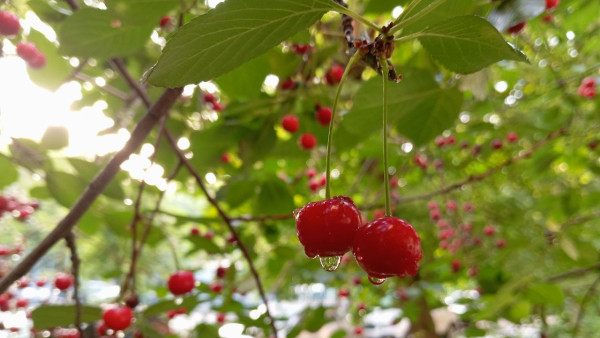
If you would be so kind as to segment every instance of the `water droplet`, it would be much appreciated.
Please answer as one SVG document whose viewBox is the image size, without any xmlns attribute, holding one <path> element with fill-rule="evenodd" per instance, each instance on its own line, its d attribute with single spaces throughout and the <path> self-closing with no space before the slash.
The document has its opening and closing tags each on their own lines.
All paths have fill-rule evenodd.
<svg viewBox="0 0 600 338">
<path fill-rule="evenodd" d="M 384 278 L 374 278 L 376 277 L 369 276 L 368 278 L 371 283 L 375 285 L 380 285 L 384 283 L 386 279 Z"/>
<path fill-rule="evenodd" d="M 324 270 L 329 272 L 337 270 L 340 264 L 341 260 L 341 256 L 333 256 L 331 257 L 319 257 L 320 263 Z"/>
</svg>

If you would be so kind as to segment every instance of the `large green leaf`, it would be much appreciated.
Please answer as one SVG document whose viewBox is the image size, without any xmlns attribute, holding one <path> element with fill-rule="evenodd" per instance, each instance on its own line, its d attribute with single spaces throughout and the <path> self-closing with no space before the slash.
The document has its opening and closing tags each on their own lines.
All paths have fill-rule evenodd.
<svg viewBox="0 0 600 338">
<path fill-rule="evenodd" d="M 69 162 L 77 172 L 78 176 L 82 178 L 87 183 L 91 182 L 101 170 L 103 166 L 98 163 L 85 161 L 80 159 L 74 158 L 69 158 L 68 160 Z M 116 178 L 111 181 L 102 192 L 105 196 L 121 201 L 125 198 L 125 194 L 122 188 L 119 183 L 120 182 L 118 178 L 122 179 L 124 175 L 121 173 L 119 173 Z"/>
<path fill-rule="evenodd" d="M 434 80 L 431 75 L 421 71 L 409 71 L 404 76 L 405 80 L 398 84 L 390 83 L 388 90 L 388 98 L 389 120 L 390 124 L 395 124 L 398 131 L 412 140 L 415 144 L 420 145 L 424 144 L 438 135 L 444 130 L 452 126 L 460 111 L 462 104 L 463 96 L 456 88 L 442 89 Z M 355 103 L 353 108 L 344 118 L 341 124 L 343 129 L 339 134 L 348 140 L 368 137 L 371 133 L 381 130 L 382 100 L 382 81 L 380 77 L 376 77 L 363 84 L 355 96 Z"/>
<path fill-rule="evenodd" d="M 51 42 L 41 33 L 33 29 L 28 36 L 28 40 L 36 45 L 38 49 L 44 53 L 46 57 L 46 66 L 40 69 L 35 69 L 28 66 L 28 73 L 33 82 L 41 86 L 52 90 L 56 89 L 65 82 L 72 70 L 68 60 L 64 59 L 62 55 L 59 54 L 57 46 Z"/>
<path fill-rule="evenodd" d="M 2 175 L 0 175 L 0 188 L 3 188 L 8 185 L 13 183 L 13 182 L 17 181 L 18 177 L 18 171 L 14 163 L 9 160 L 6 156 L 0 154 L 0 172 L 2 172 Z"/>
<path fill-rule="evenodd" d="M 475 5 L 478 0 L 462 0 L 458 1 L 454 0 L 423 0 L 409 12 L 404 13 L 404 20 L 412 20 L 403 30 L 404 35 L 422 31 L 428 27 L 449 18 L 463 15 L 470 14 Z M 418 20 L 410 19 L 414 16 L 421 15 L 422 11 L 430 7 L 432 4 L 435 8 L 419 18 Z M 440 3 L 439 6 L 435 3 Z"/>
<path fill-rule="evenodd" d="M 228 0 L 205 14 L 196 18 L 181 28 L 167 44 L 149 79 L 151 84 L 168 87 L 176 87 L 213 79 L 234 69 L 246 62 L 264 53 L 285 39 L 310 26 L 327 11 L 334 9 L 339 5 L 330 0 L 293 1 L 285 0 Z"/>
<path fill-rule="evenodd" d="M 41 146 L 45 149 L 52 150 L 61 149 L 69 145 L 69 136 L 68 129 L 63 126 L 49 126 L 46 130 L 42 138 L 41 142 Z"/>
<path fill-rule="evenodd" d="M 46 176 L 47 188 L 56 201 L 60 204 L 68 208 L 70 208 L 84 191 L 87 185 L 83 179 L 77 176 L 68 173 L 55 171 L 47 171 Z"/>
<path fill-rule="evenodd" d="M 240 100 L 258 98 L 261 94 L 261 86 L 269 72 L 269 61 L 267 55 L 259 57 L 228 73 L 221 76 L 215 80 L 223 93 Z"/>
<path fill-rule="evenodd" d="M 563 290 L 559 286 L 555 284 L 545 283 L 536 283 L 538 284 L 533 284 L 528 288 L 527 297 L 529 300 L 536 304 L 540 304 L 556 306 L 562 306 L 564 299 L 564 294 Z"/>
<path fill-rule="evenodd" d="M 76 311 L 74 305 L 42 305 L 32 311 L 32 320 L 36 329 L 44 329 L 58 327 L 67 327 L 74 324 Z M 102 310 L 98 307 L 88 306 L 84 305 L 82 308 L 82 322 L 89 323 L 97 321 L 102 318 Z"/>
<path fill-rule="evenodd" d="M 63 54 L 85 57 L 104 58 L 127 55 L 131 54 L 145 45 L 152 31 L 156 27 L 161 16 L 176 5 L 179 1 L 171 0 L 113 0 L 107 2 L 108 10 L 102 10 L 86 7 L 77 11 L 64 22 L 59 32 L 60 50 Z"/>
<path fill-rule="evenodd" d="M 475 16 L 462 16 L 450 19 L 429 27 L 424 31 L 419 39 L 421 43 L 435 60 L 450 70 L 462 74 L 472 73 L 503 59 L 521 61 L 527 61 L 525 54 L 508 43 L 496 29 L 485 19 Z"/>
<path fill-rule="evenodd" d="M 260 187 L 260 192 L 256 201 L 254 209 L 257 214 L 284 214 L 289 213 L 293 210 L 294 206 L 293 198 L 286 183 L 278 178 L 273 178 L 264 182 Z"/>
</svg>

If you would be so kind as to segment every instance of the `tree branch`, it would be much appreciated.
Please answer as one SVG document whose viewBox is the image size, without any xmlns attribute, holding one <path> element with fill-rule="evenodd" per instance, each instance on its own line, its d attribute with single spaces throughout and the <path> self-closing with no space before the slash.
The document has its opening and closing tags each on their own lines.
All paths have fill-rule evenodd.
<svg viewBox="0 0 600 338">
<path fill-rule="evenodd" d="M 165 130 L 165 135 L 173 150 L 177 155 L 181 162 L 185 166 L 195 179 L 198 185 L 211 205 L 216 209 L 218 213 L 225 223 L 236 241 L 246 260 L 247 261 L 254 279 L 266 308 L 266 314 L 270 321 L 271 328 L 275 336 L 277 336 L 277 330 L 275 326 L 275 322 L 270 312 L 268 301 L 258 272 L 255 267 L 248 250 L 242 241 L 239 235 L 232 224 L 232 220 L 221 207 L 216 199 L 211 196 L 203 182 L 201 175 L 197 172 L 193 166 L 185 156 L 185 155 L 177 146 L 177 141 L 167 128 Z"/>
<path fill-rule="evenodd" d="M 72 231 L 65 236 L 65 240 L 69 249 L 71 253 L 72 269 L 72 273 L 74 280 L 74 289 L 73 298 L 75 302 L 76 313 L 75 316 L 75 325 L 79 333 L 80 337 L 84 337 L 84 333 L 81 325 L 81 321 L 82 311 L 81 302 L 79 296 L 79 273 L 80 259 L 77 252 L 76 242 L 75 237 Z"/>
<path fill-rule="evenodd" d="M 575 325 L 573 331 L 573 335 L 576 336 L 580 327 L 583 316 L 585 312 L 585 306 L 587 302 L 594 294 L 597 287 L 600 282 L 600 274 L 594 281 L 588 289 L 581 302 L 577 316 Z"/>
<path fill-rule="evenodd" d="M 546 279 L 546 282 L 554 282 L 562 280 L 568 278 L 579 276 L 586 274 L 591 271 L 598 270 L 600 270 L 600 262 L 591 266 L 572 270 L 553 276 L 550 277 Z"/>
<path fill-rule="evenodd" d="M 170 109 L 182 92 L 182 88 L 166 89 L 160 98 L 140 121 L 132 133 L 130 138 L 124 147 L 120 151 L 116 153 L 110 161 L 94 179 L 72 207 L 68 214 L 62 219 L 52 232 L 45 237 L 21 262 L 0 281 L 0 293 L 6 291 L 11 284 L 28 272 L 35 263 L 58 241 L 69 233 L 79 220 L 114 177 L 120 169 L 120 165 L 129 157 L 129 155 L 139 148 L 152 129 L 160 119 Z"/>
</svg>

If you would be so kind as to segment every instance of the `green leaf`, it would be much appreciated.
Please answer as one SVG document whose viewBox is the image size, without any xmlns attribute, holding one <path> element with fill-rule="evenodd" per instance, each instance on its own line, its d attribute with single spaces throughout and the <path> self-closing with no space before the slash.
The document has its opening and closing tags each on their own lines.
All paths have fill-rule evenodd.
<svg viewBox="0 0 600 338">
<path fill-rule="evenodd" d="M 72 70 L 68 60 L 58 53 L 58 49 L 56 45 L 48 40 L 43 34 L 33 29 L 28 36 L 28 40 L 36 45 L 38 49 L 44 53 L 46 57 L 46 64 L 44 68 L 36 69 L 29 67 L 27 69 L 28 73 L 33 82 L 50 90 L 55 90 L 61 85 L 62 85 L 69 76 Z"/>
<path fill-rule="evenodd" d="M 201 236 L 189 236 L 186 238 L 193 243 L 194 247 L 188 254 L 201 250 L 206 252 L 210 254 L 218 254 L 222 252 L 221 248 L 215 244 L 213 239 L 209 239 Z"/>
<path fill-rule="evenodd" d="M 469 14 L 472 10 L 477 2 L 477 0 L 462 0 L 458 1 L 454 0 L 437 0 L 438 1 L 442 1 L 443 3 L 430 12 L 404 27 L 403 34 L 409 34 L 422 31 L 432 25 L 436 24 L 449 18 Z M 423 0 L 415 7 L 411 11 L 404 14 L 404 20 L 406 20 L 417 14 L 434 2 L 435 0 Z"/>
<path fill-rule="evenodd" d="M 575 261 L 577 261 L 579 257 L 579 252 L 572 240 L 566 237 L 561 237 L 560 242 L 561 247 L 563 250 L 567 255 L 568 256 Z"/>
<path fill-rule="evenodd" d="M 463 96 L 456 88 L 441 89 L 430 75 L 422 71 L 410 71 L 405 73 L 405 80 L 397 84 L 389 83 L 388 95 L 389 122 L 395 125 L 398 131 L 409 138 L 418 146 L 426 143 L 446 129 L 452 126 L 458 115 L 462 106 Z M 356 94 L 353 108 L 344 118 L 340 125 L 347 134 L 343 137 L 339 137 L 337 144 L 341 147 L 345 147 L 343 142 L 366 138 L 372 133 L 381 129 L 382 100 L 382 81 L 380 77 L 375 77 L 362 85 Z M 343 132 L 338 133 L 343 136 Z"/>
<path fill-rule="evenodd" d="M 159 18 L 179 2 L 175 0 L 113 0 L 106 2 L 108 10 L 102 10 L 86 7 L 77 11 L 64 22 L 59 32 L 60 50 L 63 54 L 85 57 L 105 58 L 128 55 L 136 51 L 144 46 L 153 30 L 158 24 Z"/>
<path fill-rule="evenodd" d="M 510 320 L 516 323 L 519 323 L 521 319 L 527 318 L 531 313 L 532 304 L 525 300 L 520 300 L 511 306 L 509 310 L 509 316 Z"/>
<path fill-rule="evenodd" d="M 32 320 L 36 329 L 44 329 L 58 327 L 67 327 L 74 324 L 76 311 L 74 305 L 42 305 L 32 311 Z M 82 322 L 89 323 L 102 319 L 102 312 L 101 308 L 92 306 L 82 305 Z"/>
<path fill-rule="evenodd" d="M 184 297 L 181 303 L 179 303 L 174 300 L 164 300 L 150 306 L 143 311 L 143 316 L 148 317 L 164 313 L 170 310 L 177 309 L 185 307 L 190 312 L 199 302 L 196 296 L 193 295 L 191 296 Z"/>
<path fill-rule="evenodd" d="M 3 175 L 0 175 L 0 188 L 3 188 L 11 184 L 17 180 L 19 175 L 16 167 L 13 162 L 11 162 L 5 155 L 0 155 L 0 171 Z"/>
<path fill-rule="evenodd" d="M 544 304 L 554 306 L 562 306 L 564 299 L 564 294 L 563 290 L 559 286 L 555 284 L 545 283 L 536 283 L 538 284 L 533 284 L 528 288 L 527 297 L 530 301 L 536 304 Z"/>
<path fill-rule="evenodd" d="M 67 128 L 63 126 L 49 126 L 46 130 L 42 138 L 41 142 L 41 146 L 45 149 L 51 150 L 61 149 L 69 145 L 69 134 Z"/>
<path fill-rule="evenodd" d="M 71 165 L 76 170 L 78 175 L 87 183 L 91 182 L 101 170 L 103 166 L 99 164 L 94 162 L 90 162 L 75 158 L 69 158 L 68 160 Z M 122 201 L 125 197 L 125 194 L 121 186 L 120 186 L 118 177 L 117 177 L 108 184 L 102 193 L 104 195 L 111 198 Z M 119 173 L 118 176 L 121 176 Z"/>
<path fill-rule="evenodd" d="M 257 186 L 256 182 L 244 177 L 235 178 L 226 186 L 225 200 L 231 208 L 236 208 L 252 198 L 255 195 Z"/>
<path fill-rule="evenodd" d="M 196 18 L 184 26 L 169 40 L 156 66 L 150 75 L 149 82 L 155 85 L 167 87 L 176 87 L 213 79 L 234 69 L 267 51 L 282 41 L 307 28 L 320 18 L 324 13 L 337 7 L 333 1 L 327 0 L 293 1 L 283 0 L 228 0 L 207 13 Z"/>
<path fill-rule="evenodd" d="M 472 73 L 501 60 L 527 61 L 525 54 L 509 44 L 491 24 L 483 18 L 475 16 L 463 16 L 453 18 L 429 27 L 421 33 L 419 40 L 424 47 L 435 60 L 451 71 L 464 74 Z"/>
<path fill-rule="evenodd" d="M 266 54 L 253 60 L 236 69 L 221 76 L 215 80 L 222 92 L 239 100 L 242 100 L 258 98 L 261 94 L 261 86 L 269 72 L 269 61 Z"/>
<path fill-rule="evenodd" d="M 294 337 L 304 330 L 311 332 L 315 332 L 319 330 L 328 320 L 325 315 L 326 308 L 321 306 L 314 309 L 309 308 L 303 312 L 303 317 L 296 327 L 290 332 L 289 336 Z"/>
<path fill-rule="evenodd" d="M 58 5 L 58 3 L 50 2 L 42 0 L 30 0 L 26 3 L 32 11 L 43 21 L 49 23 L 61 21 L 67 18 L 72 12 L 69 10 Z"/>
<path fill-rule="evenodd" d="M 195 327 L 194 332 L 196 335 L 196 337 L 219 337 L 219 329 L 218 327 L 214 325 L 204 324 L 200 324 Z"/>
<path fill-rule="evenodd" d="M 260 192 L 256 201 L 254 208 L 257 214 L 269 215 L 274 214 L 283 214 L 290 213 L 294 208 L 294 203 L 293 198 L 286 183 L 278 178 L 273 178 L 264 182 L 260 187 Z"/>
<path fill-rule="evenodd" d="M 85 181 L 79 177 L 68 173 L 55 171 L 48 171 L 46 174 L 47 187 L 50 193 L 58 203 L 68 208 L 72 206 L 84 191 L 87 185 Z"/>
</svg>

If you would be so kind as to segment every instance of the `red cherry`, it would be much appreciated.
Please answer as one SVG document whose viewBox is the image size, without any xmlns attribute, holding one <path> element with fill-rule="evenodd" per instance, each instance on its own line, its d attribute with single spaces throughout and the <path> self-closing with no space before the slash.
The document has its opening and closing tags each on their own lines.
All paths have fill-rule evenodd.
<svg viewBox="0 0 600 338">
<path fill-rule="evenodd" d="M 475 237 L 472 239 L 473 245 L 477 245 L 476 246 L 481 244 L 482 240 L 480 237 Z"/>
<path fill-rule="evenodd" d="M 352 281 L 353 285 L 358 285 L 362 284 L 361 277 L 357 276 L 353 277 Z"/>
<path fill-rule="evenodd" d="M 212 282 L 209 286 L 211 291 L 215 293 L 220 293 L 223 289 L 223 284 L 220 282 Z"/>
<path fill-rule="evenodd" d="M 506 137 L 507 141 L 511 143 L 513 143 L 517 141 L 518 139 L 518 134 L 517 136 L 516 132 L 509 132 Z"/>
<path fill-rule="evenodd" d="M 550 10 L 556 8 L 558 5 L 560 1 L 561 0 L 546 0 L 546 10 Z"/>
<path fill-rule="evenodd" d="M 225 105 L 219 102 L 213 102 L 212 105 L 213 106 L 213 110 L 217 111 L 221 111 L 225 109 Z"/>
<path fill-rule="evenodd" d="M 190 235 L 193 236 L 199 236 L 200 234 L 200 230 L 197 228 L 195 227 L 190 230 Z"/>
<path fill-rule="evenodd" d="M 208 230 L 204 235 L 204 238 L 209 239 L 213 239 L 214 237 L 214 232 L 212 230 Z"/>
<path fill-rule="evenodd" d="M 317 173 L 315 169 L 311 168 L 309 168 L 308 170 L 307 168 L 306 174 L 308 178 L 312 178 L 315 177 L 316 173 Z"/>
<path fill-rule="evenodd" d="M 491 143 L 492 148 L 497 150 L 502 148 L 503 144 L 501 139 L 493 139 Z"/>
<path fill-rule="evenodd" d="M 135 309 L 139 304 L 139 299 L 137 295 L 135 294 L 130 294 L 125 298 L 125 302 L 126 306 L 132 309 Z"/>
<path fill-rule="evenodd" d="M 332 86 L 339 83 L 341 80 L 343 76 L 344 71 L 344 67 L 337 65 L 335 65 L 330 68 L 330 70 L 326 73 L 325 78 L 327 84 Z"/>
<path fill-rule="evenodd" d="M 329 125 L 332 118 L 332 109 L 328 107 L 320 107 L 316 112 L 316 118 L 320 124 L 324 126 L 328 126 Z"/>
<path fill-rule="evenodd" d="M 553 15 L 547 14 L 549 15 L 545 15 L 543 18 L 542 16 L 542 22 L 551 22 L 553 19 Z"/>
<path fill-rule="evenodd" d="M 341 256 L 352 249 L 355 234 L 361 223 L 361 215 L 358 209 L 354 203 L 349 197 L 343 196 L 338 196 L 322 201 L 308 203 L 297 212 L 295 214 L 297 235 L 304 248 L 306 255 L 311 258 L 318 256 L 325 257 Z"/>
<path fill-rule="evenodd" d="M 16 35 L 19 31 L 21 27 L 19 22 L 19 18 L 15 14 L 5 11 L 0 11 L 0 35 L 9 36 Z"/>
<path fill-rule="evenodd" d="M 204 102 L 211 103 L 217 102 L 216 96 L 214 94 L 206 92 L 206 93 L 203 94 L 203 98 Z"/>
<path fill-rule="evenodd" d="M 419 261 L 423 256 L 420 239 L 413 227 L 407 222 L 401 219 L 393 217 L 386 217 L 377 219 L 358 229 L 355 238 L 353 252 L 358 263 L 367 273 L 370 278 L 375 278 L 380 279 L 394 276 L 398 276 L 402 278 L 408 275 L 414 276 L 417 273 Z"/>
<path fill-rule="evenodd" d="M 365 304 L 361 302 L 362 303 L 358 303 L 357 306 L 357 310 L 360 311 L 365 311 L 367 308 L 366 304 Z"/>
<path fill-rule="evenodd" d="M 477 276 L 478 272 L 478 267 L 476 266 L 471 266 L 473 267 L 469 268 L 468 273 L 467 271 L 468 275 L 468 276 L 473 277 Z"/>
<path fill-rule="evenodd" d="M 427 158 L 422 154 L 416 154 L 414 158 L 414 162 L 418 165 L 423 169 L 426 169 L 427 167 Z"/>
<path fill-rule="evenodd" d="M 495 234 L 496 230 L 494 226 L 489 225 L 484 228 L 484 234 L 488 236 L 491 236 Z"/>
<path fill-rule="evenodd" d="M 309 133 L 304 133 L 300 138 L 299 143 L 300 141 L 300 146 L 305 150 L 309 150 L 313 149 L 316 145 L 317 141 L 314 135 L 313 135 Z"/>
<path fill-rule="evenodd" d="M 282 82 L 281 87 L 284 90 L 293 90 L 296 88 L 296 84 L 293 79 L 289 78 L 286 79 L 286 80 Z"/>
<path fill-rule="evenodd" d="M 311 192 L 316 193 L 319 189 L 321 187 L 320 182 L 314 181 L 310 181 L 309 184 L 309 190 L 310 188 Z"/>
<path fill-rule="evenodd" d="M 502 239 L 497 239 L 495 244 L 497 248 L 502 248 L 506 246 L 507 242 L 505 239 L 501 238 Z"/>
<path fill-rule="evenodd" d="M 471 212 L 473 209 L 474 208 L 473 203 L 469 202 L 467 202 L 463 205 L 463 209 L 467 212 Z"/>
<path fill-rule="evenodd" d="M 595 87 L 580 87 L 579 90 L 579 95 L 586 98 L 591 99 L 595 97 L 596 96 L 596 92 Z"/>
<path fill-rule="evenodd" d="M 440 211 L 437 209 L 435 209 L 430 211 L 430 217 L 431 219 L 436 221 L 440 219 Z"/>
<path fill-rule="evenodd" d="M 19 308 L 23 308 L 27 306 L 29 302 L 28 301 L 27 299 L 17 299 L 16 303 L 16 307 Z"/>
<path fill-rule="evenodd" d="M 216 271 L 216 277 L 220 279 L 224 278 L 226 275 L 228 271 L 229 270 L 225 267 L 218 267 Z"/>
<path fill-rule="evenodd" d="M 230 157 L 228 153 L 225 153 L 221 155 L 220 161 L 225 164 L 231 163 L 230 162 Z"/>
<path fill-rule="evenodd" d="M 520 32 L 526 25 L 526 22 L 521 22 L 517 24 L 508 28 L 506 31 L 508 33 L 512 34 L 516 34 Z"/>
<path fill-rule="evenodd" d="M 16 282 L 18 288 L 22 289 L 28 287 L 30 283 L 30 278 L 26 276 L 24 276 Z"/>
<path fill-rule="evenodd" d="M 222 324 L 225 322 L 226 314 L 224 313 L 218 313 L 216 319 L 217 323 Z"/>
<path fill-rule="evenodd" d="M 595 78 L 591 77 L 587 77 L 582 80 L 581 85 L 583 87 L 589 87 L 589 88 L 597 86 L 596 85 L 596 83 Z"/>
<path fill-rule="evenodd" d="M 454 135 L 450 135 L 450 136 L 446 138 L 446 144 L 448 145 L 452 145 L 456 143 L 456 137 Z"/>
<path fill-rule="evenodd" d="M 286 115 L 282 120 L 281 124 L 283 128 L 287 131 L 291 133 L 295 133 L 299 128 L 299 122 L 298 118 L 294 115 Z"/>
<path fill-rule="evenodd" d="M 28 42 L 22 42 L 18 44 L 17 43 L 16 51 L 18 56 L 20 57 L 28 63 L 35 59 L 40 52 L 34 43 Z"/>
<path fill-rule="evenodd" d="M 161 28 L 163 28 L 169 24 L 170 24 L 171 20 L 171 17 L 166 16 L 161 18 L 159 24 Z"/>
<path fill-rule="evenodd" d="M 456 259 L 451 262 L 452 271 L 453 273 L 457 273 L 461 269 L 462 265 L 461 261 Z"/>
<path fill-rule="evenodd" d="M 193 289 L 195 285 L 195 281 L 193 273 L 190 271 L 185 270 L 181 270 L 171 275 L 168 280 L 168 288 L 172 294 L 177 295 L 181 295 L 189 292 Z"/>
<path fill-rule="evenodd" d="M 47 282 L 45 278 L 41 278 L 36 281 L 36 286 L 40 287 L 44 287 L 45 286 Z"/>
<path fill-rule="evenodd" d="M 446 138 L 443 137 L 443 136 L 439 136 L 435 138 L 435 142 L 440 148 L 446 145 Z"/>
<path fill-rule="evenodd" d="M 448 220 L 442 219 L 437 222 L 437 227 L 441 229 L 446 228 L 448 227 L 450 223 L 449 222 Z"/>
<path fill-rule="evenodd" d="M 434 210 L 438 209 L 438 205 L 436 201 L 430 201 L 429 200 L 428 205 L 429 210 Z"/>
<path fill-rule="evenodd" d="M 357 335 L 362 335 L 363 333 L 363 327 L 357 326 L 359 327 L 355 327 L 354 330 L 354 334 Z"/>
<path fill-rule="evenodd" d="M 63 291 L 69 288 L 73 283 L 73 277 L 69 274 L 61 273 L 57 273 L 54 283 L 55 287 L 62 291 Z"/>
<path fill-rule="evenodd" d="M 121 307 L 115 307 L 104 311 L 103 316 L 103 320 L 106 326 L 111 329 L 116 331 L 121 330 L 128 328 L 131 324 L 133 317 L 133 313 L 132 309 L 126 306 Z"/>
<path fill-rule="evenodd" d="M 309 51 L 310 47 L 309 45 L 305 44 L 294 44 L 293 47 L 294 52 L 298 55 L 303 55 Z"/>
<path fill-rule="evenodd" d="M 451 200 L 447 202 L 446 207 L 447 209 L 452 211 L 456 210 L 457 206 L 457 202 L 455 200 Z"/>
<path fill-rule="evenodd" d="M 342 288 L 338 290 L 338 297 L 343 298 L 348 297 L 350 295 L 350 291 L 349 290 L 345 288 Z"/>
</svg>

